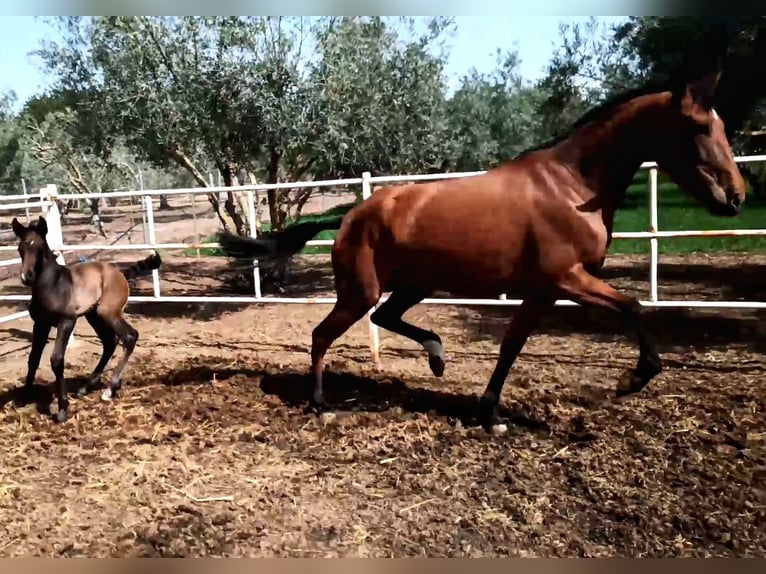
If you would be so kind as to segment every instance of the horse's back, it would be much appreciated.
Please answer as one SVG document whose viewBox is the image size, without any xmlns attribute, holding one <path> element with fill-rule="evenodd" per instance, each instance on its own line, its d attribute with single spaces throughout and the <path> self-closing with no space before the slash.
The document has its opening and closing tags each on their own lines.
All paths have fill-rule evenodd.
<svg viewBox="0 0 766 574">
<path fill-rule="evenodd" d="M 388 187 L 378 190 L 351 215 L 348 227 L 359 226 L 361 221 L 377 229 L 374 235 L 402 247 L 425 248 L 429 245 L 446 247 L 473 244 L 490 244 L 495 240 L 509 242 L 508 234 L 515 236 L 526 226 L 525 219 L 529 216 L 532 197 L 528 190 L 526 174 L 518 170 L 494 170 L 481 175 Z"/>
<path fill-rule="evenodd" d="M 401 283 L 428 291 L 442 285 L 461 292 L 473 289 L 471 277 L 478 274 L 486 278 L 484 284 L 490 292 L 500 289 L 516 276 L 528 230 L 532 196 L 525 188 L 525 173 L 498 170 L 477 176 L 387 187 L 376 191 L 371 197 L 350 211 L 339 230 L 333 250 L 335 270 L 359 268 L 361 261 L 370 261 L 375 267 L 380 281 L 390 287 Z"/>
<path fill-rule="evenodd" d="M 109 313 L 121 311 L 125 304 L 129 291 L 129 286 L 127 280 L 121 271 L 110 263 L 97 261 L 88 261 L 78 263 L 70 267 L 74 286 L 76 305 L 78 311 L 96 306 L 100 312 Z"/>
</svg>

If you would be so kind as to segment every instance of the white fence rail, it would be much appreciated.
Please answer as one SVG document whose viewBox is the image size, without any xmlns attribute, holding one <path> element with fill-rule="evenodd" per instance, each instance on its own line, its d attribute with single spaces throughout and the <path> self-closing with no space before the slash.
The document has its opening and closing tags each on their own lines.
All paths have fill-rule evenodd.
<svg viewBox="0 0 766 574">
<path fill-rule="evenodd" d="M 56 186 L 44 187 L 34 202 L 28 200 L 36 196 L 21 195 L 0 197 L 0 212 L 39 207 L 54 230 L 52 247 L 61 254 L 65 252 L 99 250 L 137 250 L 202 248 L 219 247 L 217 243 L 156 243 L 152 196 L 192 195 L 225 192 L 246 193 L 251 235 L 255 234 L 255 215 L 256 193 L 269 190 L 287 191 L 304 188 L 349 187 L 361 185 L 363 199 L 369 198 L 373 185 L 477 176 L 485 171 L 472 172 L 372 177 L 368 172 L 357 178 L 272 184 L 250 184 L 233 187 L 219 186 L 202 188 L 138 190 L 91 194 L 66 194 L 67 199 L 122 198 L 142 197 L 145 219 L 148 230 L 148 243 L 121 245 L 95 244 L 69 245 L 63 242 L 59 212 L 53 199 L 56 195 Z M 650 218 L 648 231 L 615 232 L 614 239 L 650 240 L 650 288 L 649 299 L 640 302 L 647 307 L 667 308 L 766 309 L 766 301 L 726 301 L 660 300 L 658 296 L 658 240 L 662 238 L 697 237 L 766 236 L 766 229 L 659 231 L 658 226 L 658 170 L 655 162 L 647 162 L 640 167 L 649 170 L 649 204 Z M 162 296 L 159 278 L 161 270 L 152 273 L 153 296 L 131 296 L 129 302 L 244 303 L 314 304 L 333 304 L 335 297 L 279 297 L 262 295 L 257 263 L 254 267 L 254 296 Z M 522 301 L 503 297 L 497 299 L 426 298 L 424 304 L 518 306 Z M 766 161 L 766 155 L 736 157 L 738 163 Z M 0 295 L 0 301 L 29 301 L 29 295 Z M 372 351 L 377 352 L 378 328 L 370 323 Z M 24 317 L 28 313 L 20 312 L 0 318 L 0 323 Z M 333 245 L 333 240 L 311 240 L 306 245 Z M 570 300 L 560 300 L 555 304 L 565 306 L 577 305 Z M 16 251 L 16 245 L 0 246 L 0 251 Z M 0 266 L 19 263 L 17 258 L 0 262 Z M 4 204 L 4 200 L 16 202 Z"/>
</svg>

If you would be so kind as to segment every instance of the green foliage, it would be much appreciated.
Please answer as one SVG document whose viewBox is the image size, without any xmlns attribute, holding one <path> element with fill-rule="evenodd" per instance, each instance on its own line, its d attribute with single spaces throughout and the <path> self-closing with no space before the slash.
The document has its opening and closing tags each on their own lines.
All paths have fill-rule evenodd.
<svg viewBox="0 0 766 574">
<path fill-rule="evenodd" d="M 19 123 L 11 111 L 16 98 L 14 92 L 0 93 L 0 194 L 20 194 L 20 182 L 22 170 L 23 156 L 20 143 L 21 131 Z"/>
<path fill-rule="evenodd" d="M 440 165 L 448 155 L 449 127 L 445 111 L 445 84 L 442 76 L 445 60 L 429 51 L 443 36 L 447 29 L 445 23 L 438 19 L 432 20 L 427 33 L 415 38 L 403 38 L 380 17 L 367 18 L 331 18 L 323 21 L 316 29 L 317 60 L 309 72 L 309 83 L 316 88 L 316 98 L 309 125 L 313 135 L 312 150 L 315 155 L 314 177 L 360 176 L 362 172 L 385 173 L 421 172 Z"/>
<path fill-rule="evenodd" d="M 591 107 L 616 93 L 634 87 L 644 79 L 632 53 L 616 35 L 616 29 L 598 25 L 594 17 L 583 26 L 577 23 L 560 25 L 562 43 L 556 49 L 548 65 L 546 74 L 537 87 L 546 94 L 546 98 L 538 110 L 541 117 L 545 139 L 557 137 Z"/>
<path fill-rule="evenodd" d="M 539 135 L 543 130 L 538 110 L 543 103 L 545 95 L 543 91 L 524 82 L 518 73 L 519 58 L 515 52 L 504 53 L 498 52 L 497 57 L 498 67 L 493 74 L 480 74 L 474 69 L 462 79 L 461 84 L 448 103 L 447 108 L 451 126 L 452 150 L 451 158 L 456 171 L 468 171 L 491 168 L 538 143 Z"/>
</svg>

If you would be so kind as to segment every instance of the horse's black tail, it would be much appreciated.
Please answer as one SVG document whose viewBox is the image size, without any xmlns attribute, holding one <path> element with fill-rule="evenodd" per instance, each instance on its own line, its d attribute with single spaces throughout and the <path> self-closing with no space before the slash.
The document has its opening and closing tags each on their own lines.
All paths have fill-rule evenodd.
<svg viewBox="0 0 766 574">
<path fill-rule="evenodd" d="M 152 271 L 160 268 L 162 261 L 158 252 L 154 251 L 151 255 L 142 260 L 132 264 L 128 267 L 122 270 L 122 272 L 129 281 L 137 277 L 147 275 Z"/>
<path fill-rule="evenodd" d="M 310 221 L 294 224 L 279 232 L 275 232 L 256 238 L 241 236 L 224 231 L 219 234 L 219 243 L 224 254 L 229 257 L 247 259 L 280 259 L 289 257 L 301 251 L 305 244 L 321 231 L 339 228 L 346 214 L 342 214 L 333 218 L 320 221 Z"/>
</svg>

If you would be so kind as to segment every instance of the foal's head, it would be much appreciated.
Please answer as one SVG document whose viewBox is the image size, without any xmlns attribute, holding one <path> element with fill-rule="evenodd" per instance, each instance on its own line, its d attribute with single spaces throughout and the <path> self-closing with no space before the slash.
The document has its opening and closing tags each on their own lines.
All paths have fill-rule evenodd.
<svg viewBox="0 0 766 574">
<path fill-rule="evenodd" d="M 27 227 L 20 223 L 16 217 L 12 220 L 12 228 L 19 240 L 18 250 L 21 258 L 21 282 L 26 286 L 31 286 L 39 275 L 44 260 L 52 254 L 46 240 L 48 230 L 46 221 L 43 217 L 39 217 L 38 221 L 32 223 Z"/>
<path fill-rule="evenodd" d="M 712 214 L 722 216 L 734 216 L 738 214 L 746 194 L 745 183 L 736 163 L 724 130 L 724 123 L 713 107 L 714 95 L 720 73 L 710 74 L 690 83 L 682 84 L 673 89 L 653 137 L 655 141 L 655 155 L 658 166 L 670 176 L 680 187 L 700 201 Z"/>
</svg>

